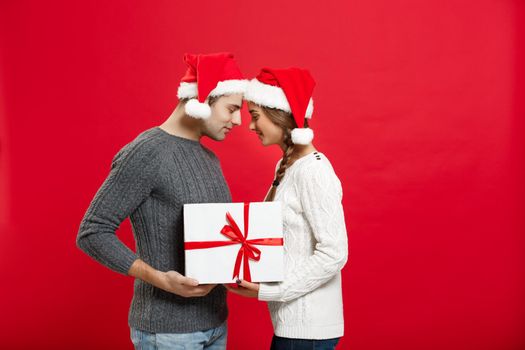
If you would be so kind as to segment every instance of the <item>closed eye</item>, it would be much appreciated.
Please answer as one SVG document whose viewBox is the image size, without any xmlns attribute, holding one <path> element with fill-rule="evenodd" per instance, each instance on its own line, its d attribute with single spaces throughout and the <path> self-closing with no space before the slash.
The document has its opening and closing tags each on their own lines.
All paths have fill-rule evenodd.
<svg viewBox="0 0 525 350">
<path fill-rule="evenodd" d="M 241 106 L 233 104 L 231 104 L 230 106 L 229 104 L 229 109 L 230 113 L 233 113 L 241 109 Z"/>
<path fill-rule="evenodd" d="M 256 121 L 259 117 L 258 113 L 254 110 L 249 110 L 249 112 L 252 118 L 252 120 Z"/>
</svg>

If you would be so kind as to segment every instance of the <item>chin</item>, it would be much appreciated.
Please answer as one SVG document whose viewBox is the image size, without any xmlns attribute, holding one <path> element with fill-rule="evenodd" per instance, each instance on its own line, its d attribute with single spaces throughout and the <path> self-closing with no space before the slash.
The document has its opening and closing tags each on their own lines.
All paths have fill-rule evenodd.
<svg viewBox="0 0 525 350">
<path fill-rule="evenodd" d="M 226 136 L 226 134 L 218 134 L 217 136 L 216 134 L 214 139 L 217 141 L 221 141 L 225 140 Z"/>
<path fill-rule="evenodd" d="M 269 141 L 263 139 L 262 141 L 261 139 L 261 144 L 266 147 L 271 145 L 274 143 L 268 142 Z"/>
<path fill-rule="evenodd" d="M 223 141 L 226 137 L 227 136 L 223 133 L 211 133 L 207 132 L 209 133 L 205 133 L 205 137 L 206 136 L 211 139 L 215 141 Z"/>
</svg>

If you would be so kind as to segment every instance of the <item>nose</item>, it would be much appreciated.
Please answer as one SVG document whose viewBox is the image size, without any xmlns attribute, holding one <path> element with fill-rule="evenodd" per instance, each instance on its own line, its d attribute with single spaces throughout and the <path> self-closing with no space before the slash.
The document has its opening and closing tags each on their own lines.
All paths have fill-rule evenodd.
<svg viewBox="0 0 525 350">
<path fill-rule="evenodd" d="M 235 126 L 240 126 L 241 124 L 241 116 L 240 111 L 236 111 L 233 116 L 232 119 L 232 124 L 237 125 Z"/>
<path fill-rule="evenodd" d="M 249 125 L 249 129 L 253 131 L 255 131 L 255 121 L 252 120 Z"/>
</svg>

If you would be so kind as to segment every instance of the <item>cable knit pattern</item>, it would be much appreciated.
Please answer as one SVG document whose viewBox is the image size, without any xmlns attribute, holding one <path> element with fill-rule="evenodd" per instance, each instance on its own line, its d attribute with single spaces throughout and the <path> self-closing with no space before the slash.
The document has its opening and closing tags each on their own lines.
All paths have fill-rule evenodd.
<svg viewBox="0 0 525 350">
<path fill-rule="evenodd" d="M 274 200 L 283 202 L 283 210 L 285 265 L 285 277 L 283 282 L 273 283 L 260 283 L 259 300 L 268 301 L 275 334 L 282 337 L 310 339 L 327 339 L 343 336 L 344 330 L 343 309 L 340 271 L 347 261 L 348 253 L 347 235 L 342 204 L 342 186 L 328 159 L 321 153 L 315 152 L 299 159 L 288 168 L 277 190 Z"/>
<path fill-rule="evenodd" d="M 231 196 L 217 157 L 199 142 L 171 135 L 157 127 L 145 131 L 121 149 L 113 160 L 110 173 L 93 199 L 81 223 L 77 237 L 77 246 L 94 259 L 117 272 L 126 275 L 134 261 L 139 258 L 160 271 L 174 270 L 184 274 L 183 204 L 188 203 L 218 203 L 231 202 Z M 135 279 L 133 299 L 129 311 L 129 325 L 140 330 L 157 333 L 188 333 L 217 327 L 227 318 L 226 289 L 222 286 L 217 286 L 205 297 L 186 298 L 159 289 L 139 279 Z M 119 240 L 115 232 L 123 220 L 130 217 L 136 244 L 136 252 L 132 251 Z"/>
</svg>

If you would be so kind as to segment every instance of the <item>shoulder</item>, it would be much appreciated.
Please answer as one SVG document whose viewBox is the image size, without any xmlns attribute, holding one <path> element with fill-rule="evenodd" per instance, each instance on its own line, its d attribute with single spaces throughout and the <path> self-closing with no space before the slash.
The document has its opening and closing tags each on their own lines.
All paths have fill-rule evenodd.
<svg viewBox="0 0 525 350">
<path fill-rule="evenodd" d="M 312 173 L 331 174 L 335 175 L 334 170 L 330 161 L 323 153 L 319 152 L 314 152 L 306 156 L 307 158 L 299 165 L 298 169 L 298 173 L 302 176 L 306 176 Z"/>
<path fill-rule="evenodd" d="M 341 189 L 341 184 L 339 179 L 335 172 L 330 160 L 322 152 L 315 152 L 307 156 L 308 157 L 298 168 L 296 174 L 296 179 L 295 179 L 299 186 L 304 187 L 332 188 Z"/>
<path fill-rule="evenodd" d="M 147 164 L 152 162 L 158 158 L 163 149 L 163 140 L 154 128 L 143 131 L 131 141 L 123 146 L 114 157 L 112 166 L 121 165 L 127 163 L 131 163 L 134 165 Z"/>
</svg>

